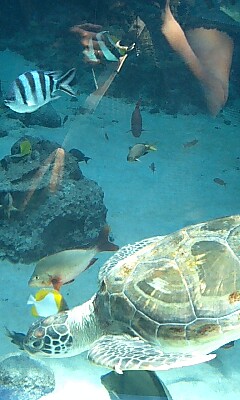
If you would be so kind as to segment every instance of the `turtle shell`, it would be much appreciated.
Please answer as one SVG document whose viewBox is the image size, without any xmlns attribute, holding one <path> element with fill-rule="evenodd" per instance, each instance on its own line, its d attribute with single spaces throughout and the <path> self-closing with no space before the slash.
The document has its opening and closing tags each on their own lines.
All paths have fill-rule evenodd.
<svg viewBox="0 0 240 400">
<path fill-rule="evenodd" d="M 226 343 L 240 338 L 240 214 L 210 221 L 187 227 L 167 236 L 151 238 L 122 248 L 101 268 L 99 275 L 101 283 L 95 302 L 100 323 L 111 333 L 121 332 L 137 336 L 162 347 L 166 351 L 200 351 L 206 353 L 211 352 Z"/>
</svg>

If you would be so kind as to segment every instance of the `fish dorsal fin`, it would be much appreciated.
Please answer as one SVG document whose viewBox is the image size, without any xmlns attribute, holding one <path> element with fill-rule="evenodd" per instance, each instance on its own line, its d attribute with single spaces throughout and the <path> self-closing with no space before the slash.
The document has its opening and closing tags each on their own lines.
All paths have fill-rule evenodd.
<svg viewBox="0 0 240 400">
<path fill-rule="evenodd" d="M 61 71 L 44 71 L 44 74 L 49 76 L 50 77 L 51 77 L 55 80 L 59 79 L 61 77 L 62 73 Z"/>
<path fill-rule="evenodd" d="M 96 244 L 97 249 L 99 252 L 106 251 L 117 251 L 119 248 L 119 246 L 118 246 L 113 243 L 109 241 L 109 237 L 110 229 L 109 225 L 105 225 L 102 230 L 101 230 L 97 239 Z"/>
</svg>

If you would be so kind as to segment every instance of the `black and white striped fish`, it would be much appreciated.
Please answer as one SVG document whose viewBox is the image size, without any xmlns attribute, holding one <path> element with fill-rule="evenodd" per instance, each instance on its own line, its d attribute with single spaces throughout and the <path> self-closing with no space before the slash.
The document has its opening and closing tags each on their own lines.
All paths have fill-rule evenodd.
<svg viewBox="0 0 240 400">
<path fill-rule="evenodd" d="M 120 40 L 110 35 L 108 31 L 101 31 L 96 34 L 96 41 L 98 45 L 99 50 L 101 52 L 102 58 L 104 58 L 108 61 L 116 62 L 122 57 L 129 52 L 134 49 L 136 43 L 133 43 L 129 46 L 120 45 Z M 93 39 L 90 37 L 88 46 L 83 52 L 89 61 L 93 63 L 94 62 L 98 63 L 99 60 L 96 54 L 98 54 L 98 49 L 94 49 Z"/>
<path fill-rule="evenodd" d="M 55 95 L 56 90 L 60 90 L 72 96 L 75 96 L 73 89 L 68 85 L 74 78 L 76 71 L 74 67 L 63 75 L 57 71 L 51 71 L 47 72 L 41 71 L 30 71 L 22 74 L 12 82 L 8 95 L 4 101 L 5 105 L 14 111 L 20 113 L 29 113 L 33 112 L 42 106 L 53 100 L 57 99 L 61 96 Z"/>
</svg>

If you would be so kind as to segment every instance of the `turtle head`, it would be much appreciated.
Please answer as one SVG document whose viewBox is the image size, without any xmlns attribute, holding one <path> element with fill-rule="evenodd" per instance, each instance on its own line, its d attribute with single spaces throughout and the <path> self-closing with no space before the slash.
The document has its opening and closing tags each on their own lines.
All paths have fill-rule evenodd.
<svg viewBox="0 0 240 400">
<path fill-rule="evenodd" d="M 62 312 L 55 315 L 50 316 L 44 319 L 39 320 L 31 325 L 26 336 L 24 338 L 23 343 L 23 349 L 32 355 L 43 357 L 66 357 L 71 356 L 71 348 L 73 343 L 73 339 L 68 326 L 66 322 L 68 316 L 67 312 Z"/>
</svg>

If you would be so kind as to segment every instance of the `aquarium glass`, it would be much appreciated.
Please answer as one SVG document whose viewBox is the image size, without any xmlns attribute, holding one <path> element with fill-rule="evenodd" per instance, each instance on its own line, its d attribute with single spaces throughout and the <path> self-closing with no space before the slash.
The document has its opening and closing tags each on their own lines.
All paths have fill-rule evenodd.
<svg viewBox="0 0 240 400">
<path fill-rule="evenodd" d="M 186 400 L 226 400 L 239 398 L 240 276 L 240 135 L 240 75 L 239 70 L 240 0 L 2 0 L 0 18 L 0 278 L 0 400 L 110 400 L 145 400 L 149 399 Z"/>
</svg>

